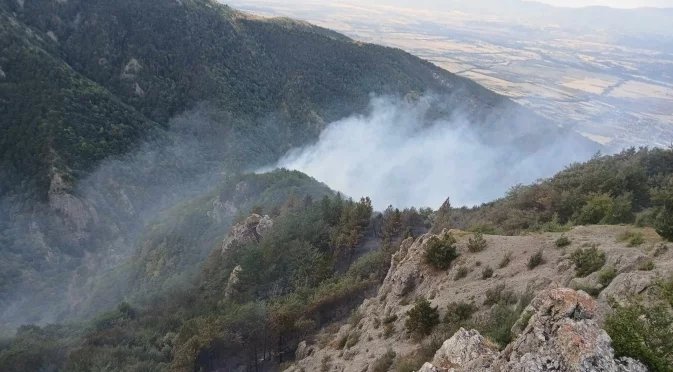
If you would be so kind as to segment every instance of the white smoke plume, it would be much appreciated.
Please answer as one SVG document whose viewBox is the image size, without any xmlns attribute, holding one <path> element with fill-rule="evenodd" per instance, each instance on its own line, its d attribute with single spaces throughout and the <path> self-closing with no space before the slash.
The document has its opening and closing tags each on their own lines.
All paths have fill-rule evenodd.
<svg viewBox="0 0 673 372">
<path fill-rule="evenodd" d="M 313 145 L 291 151 L 279 160 L 276 166 L 302 171 L 351 197 L 370 196 L 378 210 L 390 205 L 398 207 L 424 206 L 437 207 L 450 195 L 454 205 L 474 205 L 502 197 L 507 189 L 519 183 L 530 183 L 542 177 L 550 176 L 571 162 L 587 158 L 586 148 L 579 152 L 562 137 L 535 154 L 525 153 L 514 145 L 493 147 L 483 143 L 474 128 L 480 126 L 454 114 L 451 120 L 424 121 L 428 108 L 422 103 L 413 104 L 390 98 L 374 98 L 368 115 L 353 116 L 330 124 Z"/>
</svg>

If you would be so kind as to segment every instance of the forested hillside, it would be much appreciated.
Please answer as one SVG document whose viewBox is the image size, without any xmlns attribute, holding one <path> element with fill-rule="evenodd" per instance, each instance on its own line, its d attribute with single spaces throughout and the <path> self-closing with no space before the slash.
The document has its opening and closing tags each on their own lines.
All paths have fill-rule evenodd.
<svg viewBox="0 0 673 372">
<path fill-rule="evenodd" d="M 460 118 L 459 125 L 469 123 L 484 142 L 494 146 L 517 145 L 525 154 L 538 151 L 559 138 L 592 153 L 592 144 L 532 114 L 504 98 L 468 80 L 457 77 L 403 51 L 357 42 L 335 32 L 292 20 L 255 18 L 210 0 L 87 1 L 0 0 L 0 132 L 0 205 L 6 213 L 0 219 L 2 270 L 0 277 L 0 305 L 1 313 L 25 316 L 19 309 L 27 307 L 34 309 L 24 320 L 53 320 L 52 315 L 40 314 L 39 308 L 74 309 L 91 273 L 112 270 L 143 247 L 144 226 L 159 217 L 160 212 L 203 193 L 220 183 L 223 176 L 273 163 L 289 149 L 312 142 L 331 121 L 367 111 L 372 94 L 403 97 L 410 103 L 428 93 L 436 96 L 425 120 Z M 587 155 L 579 150 L 577 158 Z"/>
<path fill-rule="evenodd" d="M 599 275 L 598 270 L 612 261 L 595 244 L 565 252 L 574 243 L 565 234 L 576 224 L 631 224 L 655 228 L 659 235 L 645 236 L 634 227 L 618 227 L 630 234 L 607 244 L 628 261 L 635 255 L 645 260 L 637 266 L 637 274 L 657 279 L 651 271 L 670 255 L 661 238 L 672 240 L 673 192 L 671 161 L 673 150 L 643 149 L 595 158 L 586 163 L 573 165 L 549 180 L 515 188 L 506 198 L 472 209 L 450 208 L 448 201 L 438 211 L 409 209 L 402 211 L 390 208 L 381 214 L 373 212 L 369 198 L 354 201 L 341 197 L 297 172 L 280 171 L 231 179 L 214 191 L 169 210 L 162 219 L 148 229 L 147 246 L 130 262 L 141 287 L 154 291 L 118 305 L 87 322 L 44 326 L 22 326 L 14 337 L 0 344 L 0 365 L 19 372 L 49 369 L 60 371 L 87 371 L 105 368 L 123 371 L 154 371 L 277 370 L 293 358 L 300 341 L 310 339 L 327 352 L 344 352 L 338 363 L 348 363 L 349 349 L 359 343 L 357 327 L 345 338 L 328 324 L 349 318 L 354 328 L 366 314 L 349 313 L 382 282 L 391 263 L 396 268 L 413 239 L 400 246 L 400 241 L 432 226 L 432 231 L 471 225 L 471 229 L 489 234 L 539 234 L 517 241 L 556 246 L 549 256 L 574 261 L 578 281 L 591 272 L 594 279 L 609 284 L 619 273 L 607 266 Z M 641 302 L 615 304 L 606 324 L 618 355 L 637 358 L 656 371 L 669 371 L 671 352 L 662 344 L 665 332 L 652 332 L 642 317 L 650 317 L 665 330 L 673 324 L 670 315 L 670 279 L 662 278 L 651 286 L 653 297 Z M 512 252 L 500 251 L 482 236 L 464 237 L 465 232 L 455 231 L 455 236 L 468 241 L 458 252 L 455 238 L 440 239 L 429 237 L 423 261 L 428 281 L 474 281 L 472 289 L 481 297 L 494 269 L 485 267 L 477 279 L 466 267 L 470 254 L 501 260 L 499 270 L 509 266 Z M 476 327 L 503 345 L 511 341 L 510 331 L 533 294 L 530 287 L 520 297 L 503 286 L 486 291 L 485 318 L 472 318 L 474 303 L 453 304 L 443 321 L 451 330 L 461 326 Z M 541 250 L 536 253 L 519 246 L 517 260 L 529 262 L 509 270 L 523 281 L 541 265 L 561 277 L 570 271 L 557 268 L 557 261 L 547 262 Z M 395 355 L 373 355 L 401 371 L 418 367 L 442 344 L 430 336 L 417 352 L 395 359 Z M 244 199 L 237 224 L 224 239 L 213 201 L 236 200 Z M 170 286 L 172 274 L 187 272 L 194 260 L 188 256 L 200 251 L 182 249 L 200 242 L 212 245 L 204 266 L 189 280 L 181 280 L 179 286 Z M 397 316 L 389 315 L 371 325 L 383 340 L 395 336 Z M 593 240 L 586 232 L 609 228 L 596 226 L 571 232 L 572 239 Z M 568 209 L 561 208 L 554 195 L 575 201 Z M 627 277 L 636 267 L 620 258 L 613 264 L 628 268 Z M 370 253 L 356 252 L 368 242 L 377 242 Z M 405 343 L 418 344 L 424 335 L 404 338 Z M 438 309 L 426 306 L 426 313 L 405 316 L 431 316 Z M 394 281 L 395 291 L 407 289 L 407 283 Z M 558 240 L 551 240 L 540 232 L 557 232 Z M 367 304 L 374 306 L 383 300 L 374 297 Z M 398 297 L 394 300 L 406 307 L 409 301 Z M 418 238 L 414 246 L 422 245 L 427 235 Z M 597 297 L 604 286 L 590 292 Z M 440 322 L 438 314 L 430 329 Z M 627 321 L 635 327 L 619 326 Z M 451 277 L 442 272 L 450 268 Z"/>
<path fill-rule="evenodd" d="M 573 164 L 553 177 L 531 185 L 519 185 L 512 187 L 504 198 L 476 207 L 454 209 L 451 218 L 451 225 L 465 229 L 478 230 L 489 233 L 514 234 L 536 231 L 568 229 L 574 225 L 635 223 L 641 226 L 660 226 L 661 236 L 670 237 L 668 229 L 670 208 L 673 204 L 673 149 L 630 148 L 612 156 L 596 156 L 588 162 Z"/>
</svg>

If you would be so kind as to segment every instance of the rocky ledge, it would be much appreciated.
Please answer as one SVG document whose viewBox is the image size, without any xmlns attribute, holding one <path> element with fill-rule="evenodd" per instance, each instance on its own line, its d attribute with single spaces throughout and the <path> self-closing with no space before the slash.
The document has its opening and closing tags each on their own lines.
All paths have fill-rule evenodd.
<svg viewBox="0 0 673 372">
<path fill-rule="evenodd" d="M 517 338 L 501 352 L 491 343 L 483 337 L 477 331 L 461 329 L 449 339 L 445 341 L 434 357 L 432 363 L 426 363 L 418 372 L 451 372 L 465 371 L 488 372 L 502 371 L 525 372 L 545 371 L 620 372 L 644 372 L 648 369 L 639 362 L 628 358 L 615 358 L 610 338 L 605 331 L 600 328 L 596 320 L 598 303 L 585 292 L 564 288 L 541 291 L 526 309 L 513 329 Z"/>
</svg>

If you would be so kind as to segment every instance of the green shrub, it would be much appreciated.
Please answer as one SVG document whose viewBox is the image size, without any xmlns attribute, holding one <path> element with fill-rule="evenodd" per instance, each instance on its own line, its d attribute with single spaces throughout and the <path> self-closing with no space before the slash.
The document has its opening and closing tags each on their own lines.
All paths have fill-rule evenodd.
<svg viewBox="0 0 673 372">
<path fill-rule="evenodd" d="M 505 284 L 500 284 L 496 286 L 488 289 L 487 289 L 485 293 L 486 298 L 484 302 L 484 306 L 490 306 L 498 303 L 513 304 L 517 303 L 518 299 L 517 295 L 511 290 L 508 290 Z"/>
<path fill-rule="evenodd" d="M 377 359 L 373 364 L 371 370 L 373 372 L 387 372 L 393 364 L 396 354 L 392 349 L 388 349 L 387 352 Z"/>
<path fill-rule="evenodd" d="M 486 249 L 487 245 L 487 241 L 484 238 L 482 233 L 478 232 L 474 234 L 474 237 L 470 237 L 468 240 L 468 250 L 473 253 L 481 252 Z"/>
<path fill-rule="evenodd" d="M 647 260 L 643 262 L 638 266 L 638 270 L 641 271 L 650 271 L 654 270 L 655 266 L 654 262 L 650 259 Z"/>
<path fill-rule="evenodd" d="M 607 194 L 595 194 L 591 195 L 586 203 L 579 212 L 576 218 L 576 222 L 583 225 L 596 224 L 610 224 L 627 223 L 632 221 L 632 195 L 628 193 L 614 198 Z"/>
<path fill-rule="evenodd" d="M 392 323 L 388 323 L 384 325 L 383 337 L 386 339 L 393 335 L 395 331 L 394 324 Z"/>
<path fill-rule="evenodd" d="M 512 254 L 511 252 L 507 252 L 503 257 L 498 266 L 501 269 L 506 267 L 510 264 L 512 256 Z"/>
<path fill-rule="evenodd" d="M 468 229 L 469 232 L 478 233 L 489 235 L 505 235 L 503 231 L 499 228 L 489 224 L 472 224 Z"/>
<path fill-rule="evenodd" d="M 555 242 L 556 247 L 562 248 L 563 247 L 569 246 L 571 243 L 570 239 L 564 234 L 562 234 Z"/>
<path fill-rule="evenodd" d="M 604 269 L 599 272 L 598 277 L 598 283 L 602 285 L 604 288 L 608 286 L 617 275 L 617 273 L 614 267 L 610 267 Z"/>
<path fill-rule="evenodd" d="M 605 263 L 605 253 L 601 251 L 594 245 L 590 248 L 584 249 L 579 248 L 571 254 L 570 259 L 574 264 L 575 266 L 576 275 L 580 277 L 585 277 L 590 274 L 601 269 Z"/>
<path fill-rule="evenodd" d="M 628 247 L 634 247 L 642 245 L 645 242 L 643 234 L 641 232 L 627 231 L 620 234 L 617 239 L 620 243 L 626 241 Z"/>
<path fill-rule="evenodd" d="M 466 277 L 469 273 L 469 271 L 467 267 L 462 266 L 458 268 L 455 275 L 454 276 L 454 280 L 457 281 L 461 279 Z"/>
<path fill-rule="evenodd" d="M 425 249 L 425 262 L 440 270 L 445 270 L 449 268 L 453 260 L 455 260 L 459 255 L 455 246 L 456 240 L 449 233 L 441 239 L 435 236 L 431 237 L 426 244 Z"/>
<path fill-rule="evenodd" d="M 654 227 L 656 224 L 656 220 L 657 216 L 656 209 L 650 209 L 639 213 L 636 215 L 636 219 L 634 225 L 639 228 L 648 227 Z"/>
<path fill-rule="evenodd" d="M 395 322 L 398 318 L 398 317 L 395 313 L 384 318 L 383 323 L 385 324 L 389 324 Z"/>
<path fill-rule="evenodd" d="M 538 266 L 544 264 L 546 261 L 543 255 L 543 251 L 539 249 L 539 251 L 532 255 L 529 259 L 527 266 L 529 270 L 532 270 Z"/>
<path fill-rule="evenodd" d="M 494 273 L 493 269 L 489 266 L 488 266 L 484 268 L 482 272 L 482 279 L 484 280 L 488 279 L 492 277 Z"/>
<path fill-rule="evenodd" d="M 626 306 L 616 306 L 614 313 L 608 316 L 605 323 L 605 329 L 612 339 L 612 345 L 618 357 L 631 357 L 644 363 L 652 372 L 673 372 L 673 339 L 670 335 L 673 328 L 673 315 L 671 307 L 662 301 L 647 307 L 639 303 L 633 302 Z"/>
<path fill-rule="evenodd" d="M 654 225 L 657 233 L 663 238 L 669 241 L 673 241 L 673 189 L 669 189 L 665 194 L 663 198 L 662 197 L 664 204 L 661 208 L 658 214 Z"/>
<path fill-rule="evenodd" d="M 457 302 L 451 302 L 447 307 L 447 311 L 444 318 L 444 323 L 456 323 L 464 321 L 470 319 L 474 313 L 478 310 L 477 306 L 473 303 Z"/>
<path fill-rule="evenodd" d="M 432 307 L 429 301 L 424 298 L 417 300 L 413 308 L 408 311 L 407 314 L 408 318 L 405 325 L 407 330 L 412 333 L 422 336 L 426 336 L 430 334 L 432 330 L 439 322 L 439 315 L 437 307 Z"/>
<path fill-rule="evenodd" d="M 558 215 L 559 214 L 555 213 L 551 221 L 545 223 L 535 228 L 536 231 L 547 232 L 565 232 L 569 231 L 572 227 L 572 223 L 562 224 L 559 221 Z"/>
</svg>

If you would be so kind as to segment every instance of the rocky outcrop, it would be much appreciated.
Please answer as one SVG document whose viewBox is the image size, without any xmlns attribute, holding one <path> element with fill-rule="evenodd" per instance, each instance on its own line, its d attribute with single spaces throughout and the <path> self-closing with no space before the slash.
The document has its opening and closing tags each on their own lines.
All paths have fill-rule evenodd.
<svg viewBox="0 0 673 372">
<path fill-rule="evenodd" d="M 653 280 L 656 276 L 655 272 L 647 271 L 636 271 L 618 275 L 600 294 L 599 299 L 606 302 L 610 299 L 624 305 L 629 296 L 636 294 L 640 294 L 644 292 L 650 287 Z"/>
<path fill-rule="evenodd" d="M 258 242 L 268 231 L 273 225 L 273 220 L 268 216 L 261 216 L 257 214 L 252 214 L 244 221 L 233 226 L 222 244 L 222 254 L 226 254 L 234 244 L 246 244 Z"/>
<path fill-rule="evenodd" d="M 521 297 L 529 291 L 538 295 L 510 330 L 516 339 L 504 352 L 498 351 L 488 339 L 469 329 L 464 329 L 447 338 L 442 347 L 419 371 L 426 372 L 489 371 L 644 371 L 645 367 L 636 361 L 615 359 L 610 338 L 601 328 L 604 319 L 612 310 L 606 297 L 627 298 L 631 292 L 647 295 L 650 279 L 673 271 L 673 250 L 660 249 L 653 272 L 635 271 L 644 257 L 651 259 L 654 255 L 628 246 L 617 238 L 624 232 L 632 230 L 629 226 L 591 226 L 574 229 L 565 233 L 573 243 L 569 249 L 559 249 L 554 245 L 561 233 L 534 234 L 523 236 L 485 236 L 489 246 L 482 252 L 470 252 L 467 246 L 471 234 L 462 231 L 445 230 L 439 235 L 452 234 L 457 240 L 456 246 L 460 255 L 448 270 L 437 270 L 426 263 L 424 255 L 427 242 L 434 235 L 428 234 L 403 241 L 391 260 L 390 269 L 376 296 L 366 299 L 356 312 L 363 317 L 357 324 L 343 326 L 341 322 L 325 328 L 314 339 L 308 338 L 306 347 L 313 351 L 307 355 L 304 348 L 289 371 L 322 371 L 324 360 L 329 360 L 329 371 L 352 372 L 373 371 L 378 359 L 391 350 L 396 354 L 394 365 L 417 356 L 423 344 L 409 335 L 405 328 L 409 312 L 417 298 L 426 298 L 438 309 L 440 318 L 445 317 L 451 303 L 473 303 L 478 309 L 471 317 L 474 322 L 489 318 L 491 309 L 486 294 L 489 290 L 510 291 Z M 568 257 L 572 250 L 596 243 L 606 254 L 605 268 L 613 267 L 618 275 L 596 300 L 582 292 L 565 288 L 570 283 L 590 287 L 600 285 L 598 272 L 573 281 L 576 274 L 572 263 Z M 530 270 L 527 266 L 530 256 L 542 247 L 546 263 Z M 351 332 L 358 332 L 358 343 L 348 348 L 339 347 Z M 493 278 L 483 279 L 482 270 L 486 266 L 494 268 Z M 456 274 L 460 268 L 468 268 L 467 276 L 458 278 Z M 506 256 L 509 261 L 501 265 Z"/>
<path fill-rule="evenodd" d="M 616 359 L 611 344 L 611 340 L 607 333 L 599 327 L 595 319 L 598 307 L 598 303 L 586 293 L 565 288 L 545 290 L 539 293 L 523 313 L 522 320 L 528 319 L 526 327 L 504 351 L 498 354 L 487 344 L 478 332 L 461 329 L 451 339 L 447 340 L 435 356 L 432 366 L 424 366 L 426 371 L 480 371 L 484 372 L 501 371 L 523 372 L 534 371 L 567 371 L 586 372 L 593 371 L 616 372 L 643 372 L 648 370 L 639 362 L 629 359 Z"/>
<path fill-rule="evenodd" d="M 433 359 L 432 364 L 437 367 L 444 368 L 451 368 L 462 365 L 465 370 L 474 370 L 483 367 L 488 367 L 497 356 L 497 345 L 489 342 L 476 331 L 472 330 L 468 331 L 462 328 L 449 339 L 444 342 L 442 346 L 436 353 Z"/>
<path fill-rule="evenodd" d="M 228 279 L 227 285 L 225 291 L 225 299 L 229 299 L 236 291 L 236 286 L 240 281 L 240 276 L 243 270 L 241 266 L 237 265 L 232 271 Z"/>
</svg>

